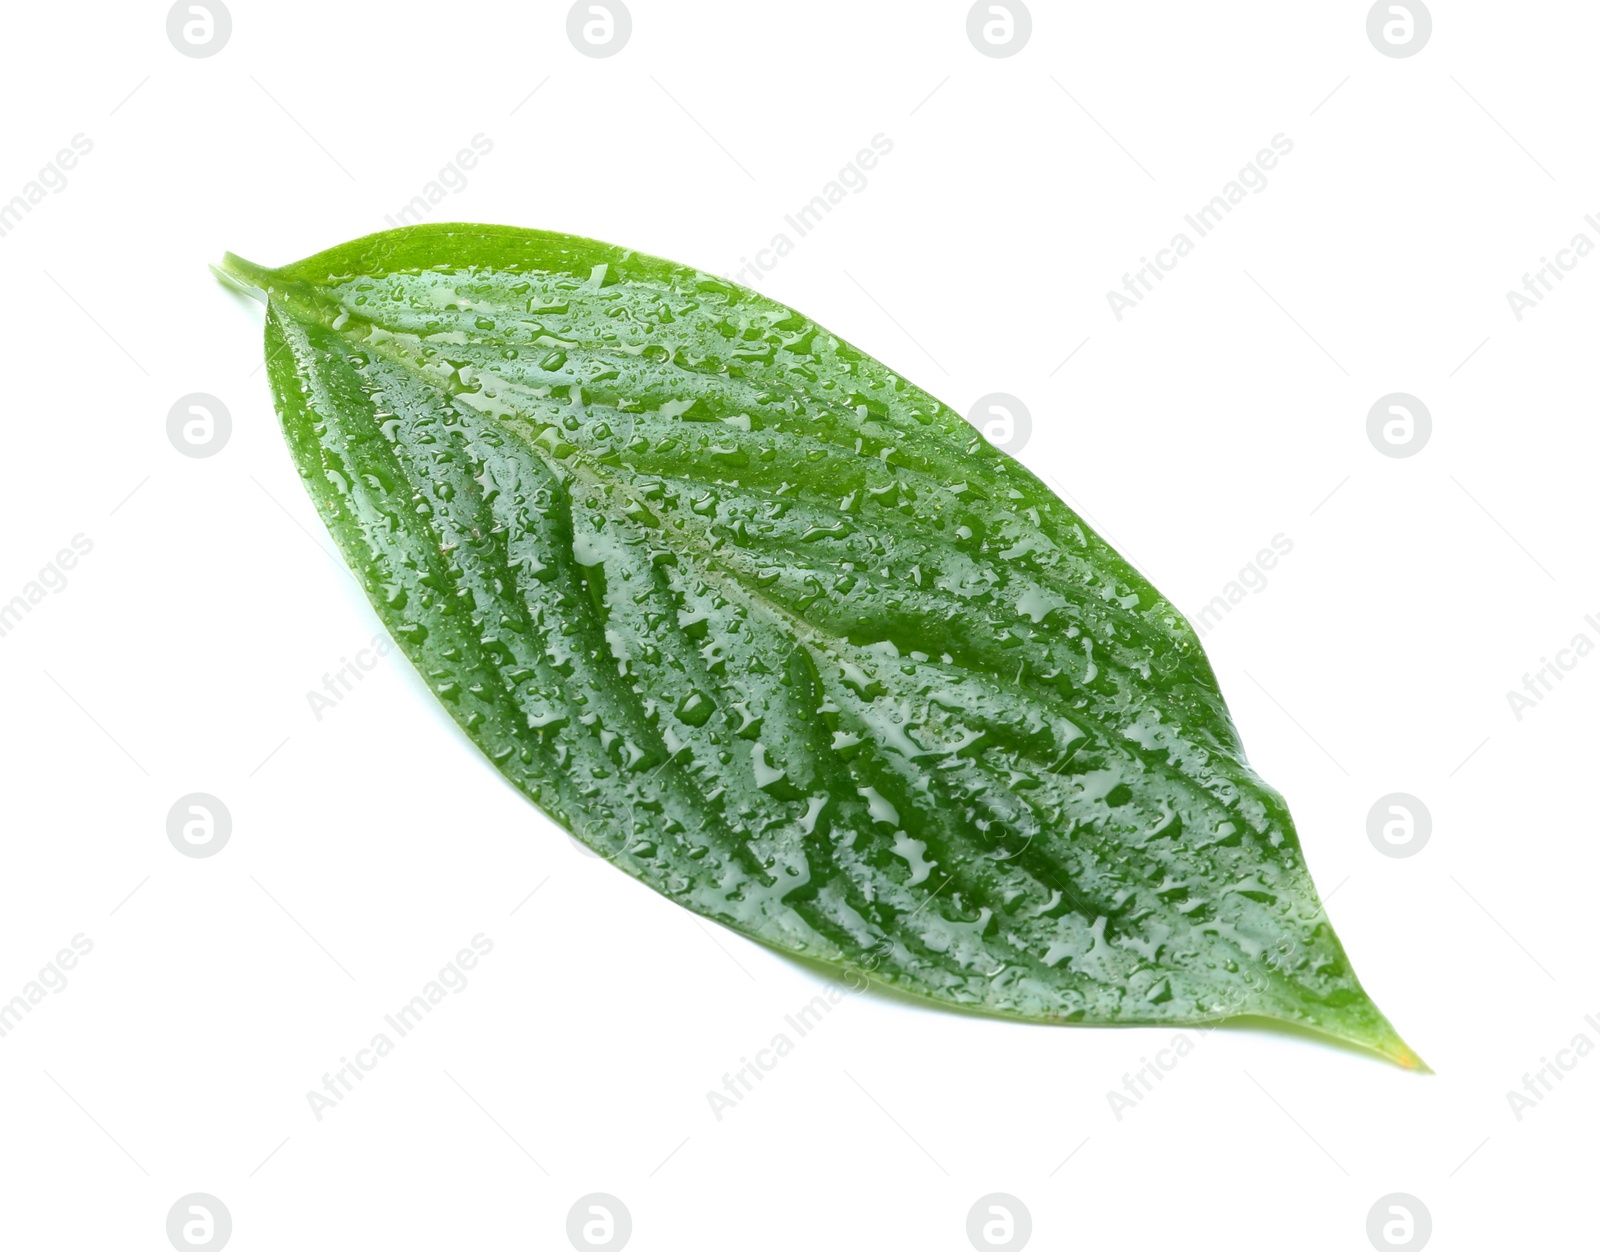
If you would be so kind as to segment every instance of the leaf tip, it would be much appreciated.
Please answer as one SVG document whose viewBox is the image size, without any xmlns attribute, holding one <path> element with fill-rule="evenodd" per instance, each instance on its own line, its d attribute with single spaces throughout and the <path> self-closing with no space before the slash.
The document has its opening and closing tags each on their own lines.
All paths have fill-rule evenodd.
<svg viewBox="0 0 1600 1252">
<path fill-rule="evenodd" d="M 1435 1072 L 1418 1054 L 1396 1034 L 1389 1044 L 1378 1049 L 1383 1056 L 1394 1061 L 1403 1068 L 1422 1074 L 1430 1075 Z"/>
<path fill-rule="evenodd" d="M 1407 1070 L 1422 1074 L 1431 1074 L 1435 1072 L 1400 1036 L 1387 1019 L 1379 1014 L 1377 1021 L 1344 1034 L 1345 1038 L 1366 1048 Z"/>
</svg>

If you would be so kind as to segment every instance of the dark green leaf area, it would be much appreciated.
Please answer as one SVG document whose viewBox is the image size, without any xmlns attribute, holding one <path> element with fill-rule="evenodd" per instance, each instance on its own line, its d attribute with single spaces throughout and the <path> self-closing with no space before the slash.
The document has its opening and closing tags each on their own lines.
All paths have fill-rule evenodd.
<svg viewBox="0 0 1600 1252">
<path fill-rule="evenodd" d="M 269 371 L 291 449 L 315 502 L 386 624 L 455 719 L 511 782 L 587 844 L 674 901 L 777 947 L 843 965 L 941 1002 L 1026 1018 L 1094 1022 L 1196 1022 L 1251 1012 L 1299 1022 L 1400 1056 L 1401 1043 L 1362 990 L 1318 902 L 1284 801 L 1252 773 L 1200 645 L 1183 617 L 1052 492 L 933 397 L 792 309 L 689 268 L 564 235 L 438 226 L 360 241 L 276 272 L 229 261 L 234 276 L 267 290 Z"/>
</svg>

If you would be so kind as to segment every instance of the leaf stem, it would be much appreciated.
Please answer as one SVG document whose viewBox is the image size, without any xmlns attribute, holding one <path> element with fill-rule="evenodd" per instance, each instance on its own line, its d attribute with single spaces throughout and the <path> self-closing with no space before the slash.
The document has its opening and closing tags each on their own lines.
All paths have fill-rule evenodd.
<svg viewBox="0 0 1600 1252">
<path fill-rule="evenodd" d="M 227 286 L 250 296 L 265 304 L 276 271 L 260 266 L 229 252 L 224 255 L 222 264 L 209 266 L 213 273 Z"/>
</svg>

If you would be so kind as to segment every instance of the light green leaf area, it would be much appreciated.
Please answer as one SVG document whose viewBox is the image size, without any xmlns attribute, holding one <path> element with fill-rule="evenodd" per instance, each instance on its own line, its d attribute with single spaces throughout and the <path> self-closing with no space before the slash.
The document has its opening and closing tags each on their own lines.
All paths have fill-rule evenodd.
<svg viewBox="0 0 1600 1252">
<path fill-rule="evenodd" d="M 1182 615 L 1022 465 L 990 447 L 956 412 L 791 308 L 691 268 L 573 236 L 497 227 L 438 224 L 373 235 L 275 271 L 229 257 L 219 274 L 265 297 L 268 372 L 290 450 L 317 508 L 383 621 L 458 724 L 514 786 L 584 843 L 674 902 L 776 948 L 846 968 L 945 1005 L 1044 1022 L 1179 1024 L 1251 1014 L 1301 1025 L 1421 1066 L 1362 989 L 1317 898 L 1286 803 L 1251 771 L 1205 655 Z"/>
</svg>

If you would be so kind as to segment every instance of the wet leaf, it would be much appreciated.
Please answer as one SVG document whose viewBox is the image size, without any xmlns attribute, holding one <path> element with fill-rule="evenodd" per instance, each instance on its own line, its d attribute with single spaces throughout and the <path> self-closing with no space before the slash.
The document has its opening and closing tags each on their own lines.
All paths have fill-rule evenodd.
<svg viewBox="0 0 1600 1252">
<path fill-rule="evenodd" d="M 1035 1021 L 1194 1024 L 1248 1014 L 1299 1024 L 1421 1066 L 1360 986 L 1316 895 L 1286 803 L 1251 771 L 1200 643 L 1178 611 L 1024 467 L 991 447 L 950 408 L 800 314 L 709 274 L 583 238 L 506 228 L 437 224 L 372 235 L 275 271 L 229 256 L 218 274 L 265 297 L 268 371 L 286 438 L 313 500 L 383 621 L 459 725 L 511 782 L 583 842 L 673 901 L 774 947 L 847 968 L 941 1003 Z"/>
</svg>

